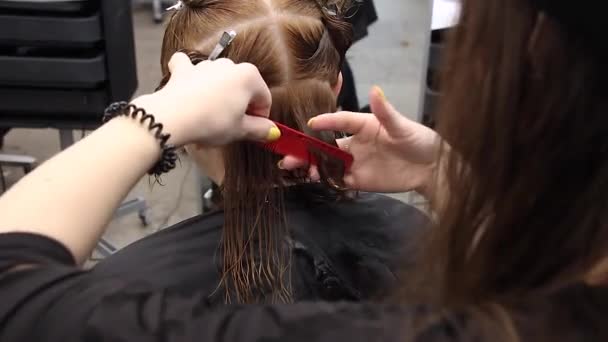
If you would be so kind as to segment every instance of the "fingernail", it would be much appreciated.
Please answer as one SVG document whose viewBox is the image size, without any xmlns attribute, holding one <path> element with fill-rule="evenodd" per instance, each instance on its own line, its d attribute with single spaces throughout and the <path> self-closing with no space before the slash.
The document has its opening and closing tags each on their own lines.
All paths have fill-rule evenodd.
<svg viewBox="0 0 608 342">
<path fill-rule="evenodd" d="M 273 142 L 277 140 L 281 137 L 281 132 L 275 125 L 273 128 L 272 126 L 268 132 L 266 139 L 269 142 Z"/>
<path fill-rule="evenodd" d="M 283 164 L 283 160 L 281 160 L 277 163 L 277 167 L 281 170 L 284 170 Z"/>
<path fill-rule="evenodd" d="M 315 119 L 316 118 L 312 118 L 308 121 L 307 125 L 310 127 L 312 127 L 313 123 Z"/>
<path fill-rule="evenodd" d="M 387 99 L 385 94 L 382 88 L 376 85 L 377 86 L 374 86 L 376 92 L 380 97 L 383 101 L 386 101 Z"/>
</svg>

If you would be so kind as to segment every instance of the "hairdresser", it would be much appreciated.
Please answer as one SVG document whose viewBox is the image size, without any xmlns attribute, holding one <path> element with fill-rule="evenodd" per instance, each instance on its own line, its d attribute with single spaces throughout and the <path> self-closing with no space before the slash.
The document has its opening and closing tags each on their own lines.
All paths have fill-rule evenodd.
<svg viewBox="0 0 608 342">
<path fill-rule="evenodd" d="M 205 296 L 150 290 L 145 282 L 133 283 L 110 277 L 92 282 L 76 265 L 88 256 L 113 212 L 132 186 L 146 171 L 161 172 L 171 167 L 175 157 L 166 143 L 178 146 L 189 143 L 224 144 L 236 139 L 275 140 L 279 133 L 263 116 L 267 115 L 271 99 L 256 69 L 222 60 L 192 66 L 186 56 L 178 54 L 171 61 L 172 77 L 163 91 L 134 100 L 132 108 L 114 107 L 108 114 L 134 113 L 135 118 L 118 117 L 30 174 L 0 198 L 0 342 L 25 341 L 437 341 L 608 341 L 608 206 L 608 113 L 605 26 L 603 12 L 594 1 L 536 0 L 464 0 L 461 23 L 451 35 L 442 87 L 443 94 L 438 134 L 404 118 L 392 108 L 377 87 L 372 91 L 371 106 L 375 115 L 352 113 L 325 114 L 312 120 L 313 129 L 343 130 L 355 134 L 340 144 L 357 158 L 346 181 L 351 187 L 384 191 L 417 190 L 429 197 L 438 224 L 419 243 L 418 270 L 402 281 L 403 289 L 391 304 L 315 304 L 227 306 L 210 309 Z M 303 167 L 290 157 L 283 162 L 283 168 Z M 150 125 L 151 118 L 135 108 L 144 109 L 164 126 Z M 92 202 L 87 194 L 98 194 Z"/>
</svg>

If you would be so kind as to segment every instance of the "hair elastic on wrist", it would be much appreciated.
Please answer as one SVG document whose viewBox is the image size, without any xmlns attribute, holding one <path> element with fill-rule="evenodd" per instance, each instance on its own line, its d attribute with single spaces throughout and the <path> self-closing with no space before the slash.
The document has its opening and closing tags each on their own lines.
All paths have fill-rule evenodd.
<svg viewBox="0 0 608 342">
<path fill-rule="evenodd" d="M 163 123 L 157 123 L 153 115 L 147 113 L 143 108 L 139 108 L 126 102 L 116 102 L 107 107 L 104 113 L 103 122 L 105 123 L 118 116 L 126 116 L 135 119 L 139 119 L 139 122 L 143 125 L 147 123 L 148 128 L 153 134 L 156 139 L 159 140 L 162 153 L 159 161 L 148 171 L 148 175 L 152 175 L 158 178 L 162 174 L 167 173 L 176 167 L 178 156 L 176 151 L 176 147 L 167 143 L 170 137 L 170 134 L 163 134 Z"/>
</svg>

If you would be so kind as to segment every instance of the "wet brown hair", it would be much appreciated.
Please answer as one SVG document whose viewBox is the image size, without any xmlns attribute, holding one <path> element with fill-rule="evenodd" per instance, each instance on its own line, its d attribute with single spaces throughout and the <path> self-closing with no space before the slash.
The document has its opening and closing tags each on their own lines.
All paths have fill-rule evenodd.
<svg viewBox="0 0 608 342">
<path fill-rule="evenodd" d="M 192 0 L 184 2 L 185 8 L 176 12 L 171 18 L 164 36 L 161 61 L 165 82 L 170 75 L 167 66 L 170 57 L 177 51 L 187 52 L 193 60 L 205 60 L 226 30 L 236 30 L 237 37 L 221 56 L 238 63 L 247 62 L 256 65 L 270 89 L 273 99 L 270 118 L 337 146 L 335 133 L 328 132 L 313 132 L 307 128 L 307 121 L 316 115 L 335 111 L 337 102 L 333 89 L 338 83 L 341 66 L 352 41 L 352 27 L 340 16 L 347 3 L 322 4 L 314 0 Z M 289 252 L 285 250 L 288 226 L 283 195 L 284 186 L 307 181 L 307 173 L 280 171 L 277 166 L 278 157 L 262 149 L 254 143 L 240 142 L 224 148 L 225 177 L 222 186 L 223 207 L 225 220 L 222 241 L 222 286 L 225 291 L 227 302 L 249 303 L 258 301 L 287 302 L 291 300 L 289 281 Z M 322 181 L 327 187 L 327 198 L 338 199 L 343 195 L 343 165 L 310 151 L 323 161 L 318 165 Z"/>
<path fill-rule="evenodd" d="M 554 19 L 541 13 L 531 0 L 464 0 L 460 24 L 450 33 L 440 86 L 443 95 L 438 113 L 438 130 L 450 150 L 444 145 L 438 164 L 445 178 L 437 196 L 444 196 L 442 204 L 435 206 L 438 223 L 423 243 L 425 251 L 420 264 L 424 271 L 418 274 L 432 275 L 426 288 L 432 290 L 428 295 L 445 307 L 481 306 L 485 303 L 498 303 L 507 311 L 512 303 L 530 300 L 536 296 L 545 296 L 584 279 L 585 275 L 606 256 L 608 237 L 608 98 L 605 92 L 608 72 L 603 53 L 604 39 L 584 40 L 569 32 Z"/>
</svg>

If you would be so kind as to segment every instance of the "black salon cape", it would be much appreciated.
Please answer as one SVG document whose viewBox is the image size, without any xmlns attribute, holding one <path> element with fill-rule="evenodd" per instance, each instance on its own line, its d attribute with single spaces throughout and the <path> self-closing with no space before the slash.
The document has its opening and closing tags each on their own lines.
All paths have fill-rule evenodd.
<svg viewBox="0 0 608 342">
<path fill-rule="evenodd" d="M 183 295 L 169 290 L 154 290 L 150 284 L 138 284 L 118 278 L 98 278 L 77 269 L 70 254 L 63 246 L 49 239 L 23 234 L 0 235 L 0 342 L 28 341 L 61 342 L 79 341 L 96 342 L 195 342 L 409 342 L 495 342 L 497 338 L 494 331 L 486 329 L 465 310 L 456 312 L 436 309 L 426 306 L 405 306 L 371 303 L 332 303 L 322 302 L 275 305 L 230 305 L 214 307 L 208 303 L 206 294 Z M 523 342 L 549 341 L 554 342 L 604 342 L 608 340 L 608 288 L 594 288 L 578 285 L 566 289 L 548 297 L 536 297 L 514 315 L 514 321 Z M 6 272 L 16 264 L 38 266 L 33 269 L 24 268 Z"/>
<path fill-rule="evenodd" d="M 152 336 L 174 324 L 181 327 L 181 322 L 163 322 L 161 316 L 170 315 L 194 314 L 200 310 L 218 310 L 208 324 L 219 324 L 232 315 L 224 306 L 224 296 L 216 292 L 218 281 L 218 248 L 223 220 L 222 212 L 193 218 L 137 242 L 100 263 L 90 271 L 79 270 L 67 250 L 52 240 L 30 235 L 5 235 L 0 237 L 0 341 L 64 341 L 83 334 L 98 336 L 115 331 L 118 335 L 143 332 Z M 315 200 L 315 189 L 294 187 L 286 196 L 287 213 L 291 231 L 292 261 L 292 283 L 294 300 L 359 301 L 385 297 L 400 281 L 400 267 L 411 249 L 411 236 L 428 224 L 427 217 L 417 210 L 398 201 L 381 195 L 361 194 L 356 200 L 329 203 Z M 29 269 L 4 273 L 16 265 L 45 265 Z"/>
<path fill-rule="evenodd" d="M 317 200 L 322 190 L 314 185 L 291 188 L 286 195 L 287 217 L 291 235 L 288 243 L 293 251 L 291 280 L 295 300 L 361 300 L 385 297 L 398 282 L 396 274 L 408 257 L 406 253 L 412 249 L 413 235 L 428 224 L 426 216 L 416 209 L 392 198 L 375 194 L 360 194 L 356 200 L 330 203 Z M 219 263 L 219 243 L 222 231 L 223 214 L 219 212 L 202 217 L 196 217 L 135 243 L 97 265 L 92 272 L 92 276 L 118 278 L 131 281 L 149 281 L 158 289 L 171 289 L 187 295 L 197 292 L 217 293 L 209 298 L 212 303 L 223 302 L 224 298 L 222 291 L 217 292 Z"/>
<path fill-rule="evenodd" d="M 322 302 L 279 305 L 218 305 L 211 300 L 208 291 L 215 283 L 214 269 L 208 267 L 211 243 L 216 218 L 194 219 L 141 241 L 109 259 L 93 271 L 83 271 L 76 267 L 72 256 L 62 245 L 47 238 L 26 234 L 0 234 L 0 342 L 65 342 L 76 341 L 99 342 L 276 342 L 402 342 L 409 341 L 434 342 L 497 341 L 467 312 L 438 311 L 426 306 L 405 306 L 371 303 L 334 303 Z M 291 202 L 290 213 L 300 216 L 294 236 L 311 236 L 308 240 L 300 237 L 302 256 L 298 256 L 303 281 L 297 280 L 298 296 L 365 297 L 392 285 L 390 273 L 398 249 L 400 233 L 410 230 L 396 214 L 421 218 L 418 213 L 391 200 L 370 194 L 357 203 L 328 206 Z M 579 286 L 560 291 L 554 296 L 528 298 L 514 321 L 522 335 L 521 341 L 608 341 L 608 289 Z M 337 284 L 337 291 L 326 288 L 327 284 Z M 421 321 L 429 324 L 420 329 Z"/>
</svg>

